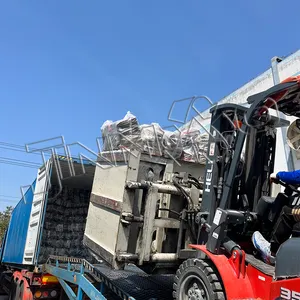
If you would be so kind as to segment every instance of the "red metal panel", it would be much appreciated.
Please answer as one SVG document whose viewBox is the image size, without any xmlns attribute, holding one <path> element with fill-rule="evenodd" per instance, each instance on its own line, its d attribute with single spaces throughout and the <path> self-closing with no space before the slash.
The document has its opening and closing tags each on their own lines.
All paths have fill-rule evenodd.
<svg viewBox="0 0 300 300">
<path fill-rule="evenodd" d="M 298 279 L 292 279 L 275 281 L 271 284 L 270 291 L 270 300 L 280 299 L 295 300 L 300 300 L 300 278 L 296 278 Z"/>
<path fill-rule="evenodd" d="M 232 258 L 228 258 L 224 255 L 215 255 L 209 252 L 204 245 L 190 245 L 190 247 L 201 251 L 205 253 L 212 261 L 216 267 L 222 279 L 225 288 L 226 296 L 226 300 L 235 299 L 244 299 L 255 298 L 251 283 L 247 274 L 245 274 L 245 277 L 238 275 L 233 265 Z"/>
<path fill-rule="evenodd" d="M 271 276 L 266 275 L 250 265 L 248 265 L 247 268 L 247 274 L 249 279 L 251 283 L 255 298 L 265 299 L 269 299 L 270 295 L 270 286 L 273 280 Z"/>
</svg>

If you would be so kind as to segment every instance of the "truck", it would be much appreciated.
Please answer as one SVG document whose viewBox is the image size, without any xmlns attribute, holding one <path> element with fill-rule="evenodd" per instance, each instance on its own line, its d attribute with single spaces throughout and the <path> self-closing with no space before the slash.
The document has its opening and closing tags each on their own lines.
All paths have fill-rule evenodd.
<svg viewBox="0 0 300 300">
<path fill-rule="evenodd" d="M 63 158 L 53 155 L 38 171 L 37 177 L 13 212 L 10 223 L 1 247 L 1 289 L 9 294 L 10 299 L 182 299 L 298 299 L 300 292 L 299 286 L 300 264 L 298 253 L 299 247 L 299 230 L 293 230 L 291 238 L 282 244 L 277 253 L 275 266 L 264 262 L 260 253 L 256 251 L 251 239 L 253 232 L 260 231 L 268 239 L 283 206 L 298 200 L 300 192 L 297 187 L 278 182 L 285 188 L 276 197 L 272 197 L 272 186 L 268 178 L 274 170 L 277 128 L 289 127 L 289 143 L 299 152 L 299 121 L 292 124 L 280 115 L 285 114 L 300 119 L 300 75 L 288 79 L 263 92 L 248 97 L 249 107 L 233 104 L 216 105 L 209 110 L 212 114 L 205 169 L 196 162 L 180 161 L 164 156 L 151 156 L 135 149 L 99 153 L 97 163 L 69 157 Z"/>
</svg>

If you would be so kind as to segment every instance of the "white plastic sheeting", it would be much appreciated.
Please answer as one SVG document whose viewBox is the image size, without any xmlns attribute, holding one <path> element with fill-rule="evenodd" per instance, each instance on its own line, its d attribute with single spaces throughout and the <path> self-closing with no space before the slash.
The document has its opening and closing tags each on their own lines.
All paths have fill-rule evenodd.
<svg viewBox="0 0 300 300">
<path fill-rule="evenodd" d="M 182 131 L 174 131 L 174 132 L 162 129 L 158 123 L 145 124 L 139 125 L 137 118 L 131 112 L 127 112 L 124 118 L 115 122 L 108 120 L 103 123 L 101 130 L 103 141 L 103 151 L 112 151 L 124 149 L 128 149 L 131 150 L 136 149 L 144 153 L 155 156 L 161 156 L 204 164 L 206 159 L 207 146 L 208 142 L 208 133 L 201 133 L 198 128 L 190 127 Z"/>
</svg>

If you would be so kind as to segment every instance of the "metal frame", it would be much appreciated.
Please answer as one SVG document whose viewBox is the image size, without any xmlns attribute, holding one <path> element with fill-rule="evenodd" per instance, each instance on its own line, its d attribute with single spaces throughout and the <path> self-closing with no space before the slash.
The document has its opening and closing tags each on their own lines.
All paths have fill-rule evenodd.
<svg viewBox="0 0 300 300">
<path fill-rule="evenodd" d="M 102 300 L 106 299 L 101 292 L 103 283 L 101 283 L 101 291 L 97 290 L 84 276 L 84 267 L 81 263 L 79 272 L 72 271 L 70 262 L 68 262 L 67 269 L 65 269 L 59 266 L 59 262 L 57 259 L 55 266 L 49 265 L 46 266 L 46 271 L 55 276 L 56 276 L 62 288 L 63 288 L 69 299 L 83 300 L 83 292 L 92 299 Z M 76 295 L 68 283 L 74 284 L 78 286 L 78 291 Z"/>
<path fill-rule="evenodd" d="M 178 263 L 179 253 L 183 245 L 182 241 L 189 232 L 185 225 L 185 221 L 178 216 L 178 219 L 174 217 L 174 211 L 179 213 L 185 203 L 182 193 L 172 182 L 175 169 L 179 174 L 179 181 L 184 183 L 182 188 L 191 198 L 195 206 L 199 205 L 202 192 L 197 190 L 197 193 L 187 185 L 188 176 L 180 178 L 180 173 L 186 173 L 185 169 L 189 170 L 190 163 L 185 163 L 176 170 L 174 161 L 163 157 L 149 157 L 145 154 L 138 151 L 127 153 L 127 157 L 118 157 L 120 172 L 114 172 L 110 169 L 98 169 L 98 175 L 96 170 L 91 198 L 91 205 L 88 211 L 92 218 L 87 217 L 87 225 L 84 238 L 84 243 L 89 249 L 115 269 L 120 270 L 124 268 L 126 262 L 133 262 L 144 268 L 155 262 L 161 262 L 170 265 Z M 97 228 L 101 229 L 107 223 L 117 229 L 108 238 L 104 233 L 103 237 L 97 233 Z M 150 167 L 155 175 L 155 180 L 147 178 L 146 173 Z M 176 231 L 180 231 L 180 243 L 174 243 Z M 105 213 L 106 219 L 96 218 L 97 214 L 101 215 L 102 211 Z M 195 168 L 192 173 L 197 175 L 201 171 Z M 157 208 L 159 208 L 158 216 L 156 216 Z M 102 182 L 99 178 L 105 178 Z M 114 218 L 110 219 L 110 213 Z M 98 161 L 102 161 L 100 156 Z"/>
<path fill-rule="evenodd" d="M 125 300 L 135 300 L 135 299 L 119 288 L 114 285 L 110 280 L 92 265 L 84 259 L 66 257 L 54 256 L 50 256 L 47 263 L 45 266 L 45 271 L 54 276 L 56 276 L 65 292 L 70 299 L 77 300 L 83 300 L 83 291 L 90 299 L 97 300 L 106 300 L 103 294 L 105 286 L 109 288 L 116 294 L 120 297 Z M 86 277 L 86 274 L 90 274 L 100 282 L 100 287 L 99 291 Z M 78 291 L 76 295 L 70 286 L 70 283 L 78 286 Z"/>
</svg>

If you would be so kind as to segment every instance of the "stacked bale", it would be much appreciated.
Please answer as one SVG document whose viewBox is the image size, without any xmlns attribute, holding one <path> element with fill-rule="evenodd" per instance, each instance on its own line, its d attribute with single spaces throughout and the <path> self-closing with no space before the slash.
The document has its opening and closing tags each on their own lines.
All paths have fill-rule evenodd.
<svg viewBox="0 0 300 300">
<path fill-rule="evenodd" d="M 162 156 L 163 152 L 163 149 L 162 144 L 163 146 L 164 131 L 160 126 L 160 125 L 156 123 L 151 123 L 153 124 L 145 124 L 140 126 L 141 138 L 141 147 L 143 152 L 152 155 L 158 156 Z"/>
<path fill-rule="evenodd" d="M 101 128 L 102 135 L 103 139 L 103 150 L 106 151 L 115 150 L 123 148 L 127 148 L 132 149 L 136 145 L 140 144 L 140 129 L 137 118 L 128 111 L 123 119 L 115 122 L 109 120 L 104 123 Z"/>
<path fill-rule="evenodd" d="M 90 191 L 76 188 L 71 188 L 64 186 L 60 194 L 58 186 L 52 186 L 48 198 L 41 245 L 39 259 L 39 263 L 44 263 L 50 255 L 54 255 L 84 258 L 92 260 L 92 258 L 87 250 L 82 244 L 84 234 L 86 219 L 88 211 L 90 195 Z"/>
<path fill-rule="evenodd" d="M 165 130 L 164 134 L 163 143 L 164 152 L 164 156 L 168 158 L 177 159 L 181 158 L 183 149 L 182 144 L 180 133 L 181 132 L 173 132 Z"/>
<path fill-rule="evenodd" d="M 160 125 L 156 123 L 139 125 L 136 117 L 129 112 L 128 112 L 124 118 L 116 122 L 110 121 L 105 121 L 101 128 L 103 140 L 103 150 L 106 154 L 110 151 L 114 151 L 128 149 L 132 150 L 135 149 L 147 154 L 157 156 L 162 156 L 173 159 L 200 163 L 205 165 L 208 140 L 208 133 L 201 134 L 197 126 L 190 126 L 188 130 L 182 131 L 177 130 L 173 132 L 162 129 Z"/>
<path fill-rule="evenodd" d="M 182 160 L 186 161 L 195 162 L 202 164 L 205 164 L 207 155 L 206 155 L 208 147 L 208 138 L 209 138 L 208 134 L 201 134 L 198 132 L 197 134 L 193 133 L 187 133 L 183 141 L 183 143 Z"/>
</svg>

